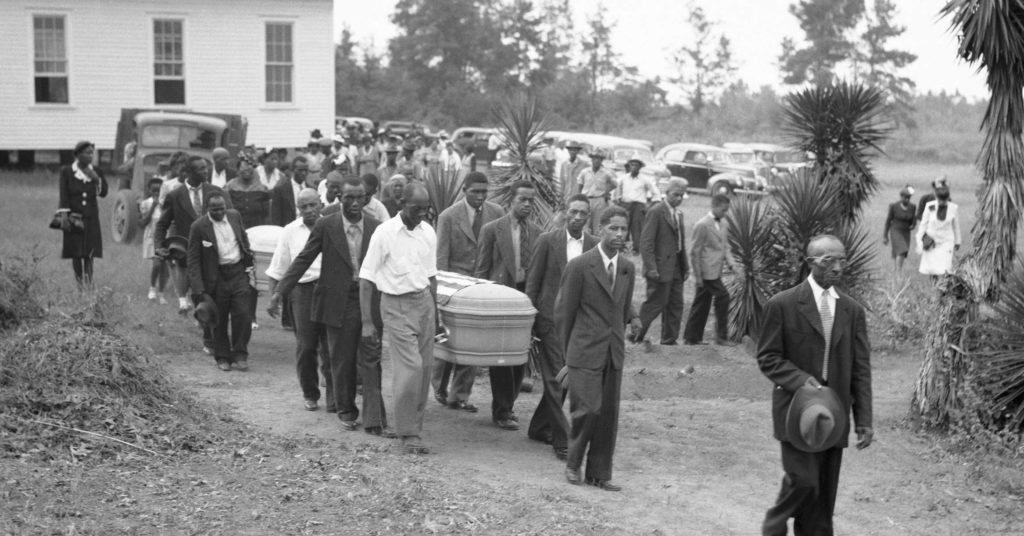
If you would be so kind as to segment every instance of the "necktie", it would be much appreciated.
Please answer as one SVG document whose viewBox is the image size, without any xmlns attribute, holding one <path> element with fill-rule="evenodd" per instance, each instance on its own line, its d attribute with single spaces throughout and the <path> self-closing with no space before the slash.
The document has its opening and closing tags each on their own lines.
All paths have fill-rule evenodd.
<svg viewBox="0 0 1024 536">
<path fill-rule="evenodd" d="M 615 264 L 613 261 L 609 261 L 607 268 L 607 273 L 611 288 L 614 289 L 615 279 Z"/>
<path fill-rule="evenodd" d="M 192 195 L 192 204 L 195 212 L 197 216 L 201 216 L 203 214 L 202 207 L 202 202 L 201 197 L 200 188 L 190 188 Z"/>
<path fill-rule="evenodd" d="M 358 276 L 360 268 L 359 256 L 361 247 L 361 231 L 359 227 L 355 225 L 350 225 L 347 230 L 349 250 L 350 256 L 354 270 L 354 275 Z"/>
<path fill-rule="evenodd" d="M 472 230 L 474 238 L 478 239 L 482 224 L 482 207 L 476 209 L 474 215 L 472 223 Z"/>
<path fill-rule="evenodd" d="M 829 294 L 827 290 L 823 290 L 820 302 L 819 310 L 823 331 L 825 345 L 823 365 L 822 379 L 827 382 L 828 378 L 828 374 L 830 351 L 831 340 L 833 324 L 833 317 L 828 298 Z"/>
<path fill-rule="evenodd" d="M 674 212 L 677 234 L 677 253 L 683 251 L 683 242 L 684 230 L 681 217 L 679 212 Z"/>
<path fill-rule="evenodd" d="M 528 267 L 530 263 L 530 251 L 529 247 L 527 225 L 525 221 L 521 221 L 519 224 L 520 236 L 519 244 L 520 254 L 520 267 L 525 271 Z"/>
</svg>

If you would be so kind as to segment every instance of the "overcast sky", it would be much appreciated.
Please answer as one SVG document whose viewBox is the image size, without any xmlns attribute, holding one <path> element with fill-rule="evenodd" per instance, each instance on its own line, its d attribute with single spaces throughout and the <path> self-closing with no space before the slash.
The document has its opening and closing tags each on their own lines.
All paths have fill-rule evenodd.
<svg viewBox="0 0 1024 536">
<path fill-rule="evenodd" d="M 795 18 L 787 11 L 791 0 L 697 0 L 710 18 L 720 22 L 720 28 L 732 42 L 738 77 L 755 89 L 763 85 L 781 86 L 777 64 L 781 40 L 788 35 L 800 41 L 803 35 Z M 893 0 L 897 7 L 897 22 L 908 28 L 896 45 L 917 55 L 917 59 L 904 73 L 917 83 L 919 91 L 957 91 L 973 100 L 987 97 L 983 76 L 956 58 L 956 37 L 948 31 L 949 19 L 939 19 L 938 13 L 946 0 Z M 637 67 L 643 76 L 674 76 L 670 59 L 674 51 L 687 42 L 687 3 L 683 0 L 605 0 L 604 4 L 616 24 L 612 41 L 626 63 Z M 359 43 L 372 42 L 379 51 L 384 51 L 387 41 L 397 33 L 389 18 L 396 4 L 395 0 L 334 0 L 335 36 L 336 41 L 343 25 L 348 25 Z M 572 0 L 577 30 L 585 26 L 586 16 L 594 11 L 598 0 Z"/>
</svg>

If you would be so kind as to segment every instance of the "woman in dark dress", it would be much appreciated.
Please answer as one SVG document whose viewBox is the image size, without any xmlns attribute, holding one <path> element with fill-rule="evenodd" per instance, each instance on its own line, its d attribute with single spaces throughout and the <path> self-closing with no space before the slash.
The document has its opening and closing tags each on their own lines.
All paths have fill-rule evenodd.
<svg viewBox="0 0 1024 536">
<path fill-rule="evenodd" d="M 97 198 L 106 196 L 108 192 L 108 184 L 100 171 L 92 166 L 95 147 L 92 142 L 82 141 L 75 145 L 73 153 L 75 159 L 70 166 L 66 166 L 61 169 L 59 179 L 59 211 L 61 215 L 63 236 L 62 258 L 71 258 L 76 280 L 81 288 L 91 286 L 93 277 L 93 258 L 102 258 L 102 238 Z"/>
<path fill-rule="evenodd" d="M 267 188 L 257 177 L 255 160 L 248 154 L 240 153 L 238 158 L 239 162 L 238 176 L 227 183 L 225 189 L 230 197 L 233 206 L 241 215 L 244 228 L 247 229 L 255 226 L 267 224 L 269 218 L 270 198 L 270 193 Z"/>
<path fill-rule="evenodd" d="M 914 192 L 913 187 L 905 186 L 900 192 L 901 201 L 890 204 L 885 222 L 883 234 L 883 243 L 887 245 L 891 244 L 892 256 L 894 260 L 896 272 L 900 273 L 909 250 L 910 234 L 916 224 L 916 205 L 910 200 Z"/>
</svg>

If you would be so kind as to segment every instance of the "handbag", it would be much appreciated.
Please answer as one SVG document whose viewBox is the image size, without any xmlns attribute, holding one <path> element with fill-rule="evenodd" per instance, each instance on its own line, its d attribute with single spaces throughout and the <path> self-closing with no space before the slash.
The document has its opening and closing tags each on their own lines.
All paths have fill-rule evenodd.
<svg viewBox="0 0 1024 536">
<path fill-rule="evenodd" d="M 48 226 L 51 229 L 58 230 L 62 230 L 63 221 L 62 212 L 60 211 L 56 211 Z"/>
<path fill-rule="evenodd" d="M 923 251 L 928 251 L 935 247 L 935 240 L 926 233 L 922 237 L 922 241 Z"/>
<path fill-rule="evenodd" d="M 61 223 L 61 228 L 63 232 L 78 233 L 83 233 L 85 227 L 82 215 L 77 213 L 68 213 L 67 218 L 64 218 Z"/>
</svg>

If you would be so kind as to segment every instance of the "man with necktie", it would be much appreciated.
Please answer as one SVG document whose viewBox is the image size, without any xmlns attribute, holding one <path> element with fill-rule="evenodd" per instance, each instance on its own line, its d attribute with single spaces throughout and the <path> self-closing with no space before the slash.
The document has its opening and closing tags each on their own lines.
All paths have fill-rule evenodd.
<svg viewBox="0 0 1024 536">
<path fill-rule="evenodd" d="M 501 206 L 486 200 L 489 188 L 487 176 L 480 172 L 472 172 L 466 175 L 463 183 L 464 201 L 456 203 L 442 212 L 437 219 L 437 270 L 473 276 L 481 231 L 484 225 L 504 216 L 504 210 Z M 476 412 L 478 408 L 468 402 L 477 372 L 477 367 L 466 365 L 455 365 L 442 359 L 434 363 L 431 380 L 435 397 L 440 403 L 454 409 Z M 451 390 L 448 382 L 452 377 Z"/>
<path fill-rule="evenodd" d="M 728 339 L 728 326 L 729 294 L 721 280 L 723 266 L 727 264 L 736 272 L 729 250 L 724 219 L 728 212 L 731 202 L 729 196 L 724 194 L 716 194 L 711 201 L 711 212 L 700 219 L 694 227 L 690 258 L 692 272 L 694 276 L 695 294 L 683 336 L 684 344 L 693 345 L 703 344 L 702 339 L 708 316 L 713 301 L 716 321 L 715 344 L 734 347 L 737 343 Z"/>
<path fill-rule="evenodd" d="M 758 344 L 757 361 L 762 373 L 773 382 L 772 409 L 774 436 L 780 443 L 782 465 L 785 473 L 776 502 L 767 512 L 762 527 L 764 536 L 786 536 L 788 518 L 794 518 L 794 534 L 833 535 L 832 521 L 843 451 L 848 445 L 849 417 L 852 408 L 858 450 L 868 447 L 873 440 L 870 352 L 864 309 L 848 295 L 834 288 L 840 282 L 847 260 L 845 247 L 839 239 L 830 235 L 821 235 L 811 239 L 806 249 L 811 273 L 806 281 L 771 298 L 765 306 Z M 798 446 L 803 439 L 790 437 L 787 427 L 787 415 L 795 393 L 805 385 L 817 390 L 825 386 L 835 392 L 845 416 L 835 420 L 844 424 L 837 444 L 824 450 L 805 451 Z"/>
<path fill-rule="evenodd" d="M 513 194 L 509 214 L 482 226 L 474 276 L 524 291 L 534 245 L 542 230 L 528 219 L 532 213 L 536 192 L 533 183 L 522 179 L 511 186 Z M 495 424 L 504 430 L 519 430 L 518 420 L 513 409 L 526 369 L 526 364 L 522 365 L 489 368 L 492 396 L 492 417 Z"/>
<path fill-rule="evenodd" d="M 646 298 L 640 309 L 641 328 L 635 335 L 633 342 L 643 342 L 652 321 L 660 315 L 662 319 L 660 341 L 662 345 L 676 345 L 680 329 L 684 305 L 683 298 L 683 284 L 689 274 L 689 262 L 686 249 L 685 230 L 681 207 L 688 185 L 685 179 L 675 177 L 669 181 L 664 200 L 654 205 L 647 213 L 641 234 L 640 247 L 646 286 Z"/>
</svg>

